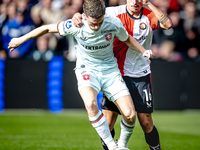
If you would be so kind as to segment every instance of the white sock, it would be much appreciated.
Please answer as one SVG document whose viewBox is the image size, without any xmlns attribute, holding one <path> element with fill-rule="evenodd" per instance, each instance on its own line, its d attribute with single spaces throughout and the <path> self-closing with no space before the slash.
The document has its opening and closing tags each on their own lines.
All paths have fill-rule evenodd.
<svg viewBox="0 0 200 150">
<path fill-rule="evenodd" d="M 109 150 L 112 150 L 113 147 L 117 145 L 115 143 L 110 132 L 108 123 L 105 116 L 103 115 L 101 111 L 99 111 L 97 115 L 94 117 L 89 117 L 89 119 L 92 125 L 96 130 L 99 135 L 103 140 L 106 144 L 108 146 Z"/>
<path fill-rule="evenodd" d="M 126 147 L 127 149 L 128 143 L 128 142 L 132 134 L 133 130 L 135 126 L 135 124 L 133 125 L 131 125 L 126 122 L 125 122 L 124 118 L 122 118 L 121 123 L 121 130 L 120 137 L 118 143 L 118 147 Z"/>
</svg>

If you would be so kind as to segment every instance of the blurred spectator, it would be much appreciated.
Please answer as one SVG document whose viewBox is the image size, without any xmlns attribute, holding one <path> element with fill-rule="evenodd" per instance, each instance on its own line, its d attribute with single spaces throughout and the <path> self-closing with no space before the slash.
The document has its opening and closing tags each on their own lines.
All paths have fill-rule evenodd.
<svg viewBox="0 0 200 150">
<path fill-rule="evenodd" d="M 175 44 L 175 49 L 174 47 L 175 52 L 181 52 L 181 55 L 182 53 L 184 59 L 181 60 L 192 60 L 188 54 L 191 54 L 189 49 L 193 48 L 192 52 L 194 53 L 194 49 L 197 49 L 197 52 L 200 48 L 200 46 L 198 42 L 200 41 L 200 18 L 198 15 L 196 6 L 194 1 L 188 0 L 178 0 L 181 1 L 180 5 L 183 9 L 183 13 L 182 11 L 176 12 L 178 11 L 171 12 L 169 15 L 172 20 L 173 24 L 172 28 L 168 30 L 158 30 L 154 32 L 152 50 L 157 54 L 160 49 L 161 43 L 162 43 L 166 40 L 170 40 L 174 42 Z M 160 1 L 156 3 L 159 5 L 161 1 Z M 164 1 L 166 0 L 161 0 Z"/>
<path fill-rule="evenodd" d="M 199 12 L 200 10 L 200 1 L 198 0 L 197 1 L 197 8 Z"/>
<path fill-rule="evenodd" d="M 53 0 L 51 4 L 52 10 L 57 11 L 59 10 L 60 11 L 63 7 L 65 3 L 64 0 Z"/>
<path fill-rule="evenodd" d="M 198 16 L 194 21 L 192 27 L 194 29 L 196 29 L 197 34 L 199 34 L 200 36 L 200 17 Z"/>
<path fill-rule="evenodd" d="M 6 5 L 7 5 L 13 0 L 2 0 L 2 3 Z"/>
<path fill-rule="evenodd" d="M 197 12 L 197 8 L 195 3 L 194 1 L 190 1 L 186 3 L 185 4 L 183 10 L 184 8 L 184 13 L 183 20 L 184 18 L 183 26 L 186 33 L 188 29 L 189 31 L 192 27 L 194 23 L 194 22 L 198 22 L 200 18 L 198 17 L 200 17 Z"/>
<path fill-rule="evenodd" d="M 200 39 L 200 17 L 198 13 L 195 1 L 190 1 L 186 2 L 183 8 L 184 12 L 183 21 L 184 19 L 183 25 L 185 33 L 185 34 L 187 38 L 184 43 L 184 46 L 187 50 L 187 59 L 190 60 L 197 60 L 198 58 L 199 51 L 200 47 L 199 43 Z"/>
<path fill-rule="evenodd" d="M 51 59 L 53 56 L 54 55 L 52 50 L 49 49 L 49 45 L 48 45 L 51 34 L 49 33 L 37 38 L 36 41 L 36 46 L 33 51 L 30 52 L 28 56 L 28 58 L 30 58 L 36 61 L 41 60 L 47 61 L 51 60 Z"/>
<path fill-rule="evenodd" d="M 34 23 L 35 27 L 38 27 L 42 25 L 43 23 L 43 21 L 40 15 L 40 9 L 41 11 L 40 5 L 38 8 L 38 5 L 34 5 L 31 9 L 31 13 L 30 11 L 31 15 L 31 18 Z"/>
<path fill-rule="evenodd" d="M 189 1 L 191 0 L 178 0 L 178 2 L 180 6 L 180 11 L 182 11 L 185 4 Z"/>
<path fill-rule="evenodd" d="M 0 30 L 6 21 L 7 19 L 7 5 L 3 3 L 1 4 L 0 5 Z"/>
<path fill-rule="evenodd" d="M 28 41 L 23 44 L 14 51 L 11 53 L 9 53 L 9 49 L 7 48 L 10 41 L 13 38 L 21 36 L 33 30 L 34 26 L 32 21 L 28 18 L 26 16 L 28 1 L 24 0 L 19 0 L 17 1 L 17 5 L 16 8 L 14 3 L 10 3 L 8 9 L 8 19 L 2 29 L 2 37 L 3 49 L 7 51 L 9 58 L 17 58 L 25 56 L 31 47 L 33 42 L 33 40 Z M 16 10 L 16 16 L 14 15 L 15 13 Z"/>
<path fill-rule="evenodd" d="M 71 19 L 76 12 L 78 12 L 82 13 L 82 5 L 84 1 L 82 0 L 65 0 L 65 6 L 63 8 L 63 15 L 62 20 L 64 20 Z M 63 41 L 59 41 L 66 44 L 61 45 L 65 47 L 63 50 L 64 52 L 63 54 L 64 58 L 68 59 L 70 61 L 76 61 L 76 55 L 75 44 L 76 42 L 72 35 L 68 35 L 61 40 Z M 58 49 L 60 49 L 59 47 Z"/>
<path fill-rule="evenodd" d="M 12 10 L 11 8 L 10 10 L 9 3 L 11 1 L 4 1 L 4 2 L 0 4 L 0 34 L 2 35 L 2 30 L 4 25 L 8 19 L 8 14 L 9 10 L 13 11 Z M 0 59 L 3 60 L 7 59 L 7 51 L 3 49 L 3 44 L 2 37 L 1 35 L 0 38 Z M 11 16 L 13 16 L 12 19 L 15 15 L 15 14 Z"/>
<path fill-rule="evenodd" d="M 63 12 L 64 16 L 62 20 L 71 19 L 76 12 L 78 12 L 82 13 L 83 9 L 82 11 L 82 7 L 84 0 L 65 0 L 65 4 L 63 8 Z"/>
<path fill-rule="evenodd" d="M 161 45 L 159 49 L 159 58 L 162 60 L 172 62 L 179 62 L 183 60 L 182 55 L 180 53 L 176 52 L 175 51 L 175 43 L 173 41 L 169 41 L 168 40 L 164 41 Z"/>
<path fill-rule="evenodd" d="M 61 21 L 62 13 L 62 11 L 60 10 L 53 10 L 52 7 L 52 0 L 40 0 L 42 5 L 42 7 L 40 11 L 40 15 L 45 25 L 46 24 L 56 23 L 60 21 Z"/>
<path fill-rule="evenodd" d="M 177 0 L 152 0 L 152 3 L 166 13 L 174 12 L 174 11 L 178 12 L 180 8 L 180 6 Z"/>
<path fill-rule="evenodd" d="M 193 28 L 191 29 L 186 32 L 186 36 L 187 38 L 185 42 L 184 41 L 184 46 L 187 50 L 187 60 L 193 60 L 197 61 L 199 57 L 198 54 L 199 56 L 200 43 L 199 45 L 200 38 L 199 33 L 198 35 L 197 29 Z"/>
<path fill-rule="evenodd" d="M 187 52 L 188 58 L 188 60 L 195 61 L 196 62 L 200 62 L 200 56 L 199 49 L 195 47 L 190 47 L 192 48 L 189 48 Z"/>
<path fill-rule="evenodd" d="M 1 35 L 3 25 L 4 25 L 8 18 L 7 17 L 7 8 L 6 4 L 2 3 L 1 5 L 0 3 L 0 33 Z M 3 51 L 2 46 L 2 40 L 0 35 L 0 51 Z"/>
<path fill-rule="evenodd" d="M 60 9 L 56 9 L 56 6 L 53 10 L 52 5 L 53 0 L 39 0 L 39 2 L 31 8 L 31 17 L 34 22 L 35 25 L 37 26 L 41 26 L 43 24 L 48 24 L 60 22 L 63 15 L 62 10 Z M 57 34 L 52 34 L 52 37 L 51 35 L 48 45 L 49 43 L 49 48 L 56 51 L 56 49 L 58 45 L 58 40 L 60 40 L 60 36 Z"/>
<path fill-rule="evenodd" d="M 170 0 L 169 5 L 169 12 L 175 12 L 173 11 L 178 12 L 180 10 L 180 6 L 178 0 Z"/>
<path fill-rule="evenodd" d="M 7 8 L 8 10 L 7 11 L 8 19 L 11 20 L 16 17 L 17 11 L 17 6 L 15 2 L 12 2 L 8 4 Z"/>
<path fill-rule="evenodd" d="M 157 2 L 157 7 L 161 9 L 163 12 L 168 13 L 169 8 L 170 4 L 169 0 L 160 0 L 158 1 Z"/>
<path fill-rule="evenodd" d="M 185 43 L 186 38 L 182 25 L 180 18 L 179 12 L 173 12 L 169 14 L 169 15 L 173 23 L 173 27 L 167 30 L 158 30 L 154 31 L 153 39 L 153 43 L 152 45 L 154 46 L 152 50 L 154 51 L 156 45 L 159 48 L 161 44 L 162 43 L 166 40 L 169 40 L 174 42 L 175 44 L 175 51 L 181 52 L 183 55 L 186 50 L 184 46 L 184 41 Z"/>
<path fill-rule="evenodd" d="M 184 41 L 184 45 L 186 49 L 188 49 L 192 47 L 198 47 L 196 48 L 200 49 L 200 43 L 199 45 L 200 38 L 199 33 L 198 35 L 197 29 L 193 28 L 188 30 L 187 29 L 186 35 L 187 39 Z"/>
</svg>

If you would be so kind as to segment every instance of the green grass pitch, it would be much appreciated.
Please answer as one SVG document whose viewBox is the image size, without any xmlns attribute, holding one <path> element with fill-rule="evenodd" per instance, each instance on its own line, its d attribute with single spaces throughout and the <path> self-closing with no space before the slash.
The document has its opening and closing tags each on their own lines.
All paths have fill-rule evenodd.
<svg viewBox="0 0 200 150">
<path fill-rule="evenodd" d="M 52 114 L 47 111 L 40 110 L 34 109 L 36 110 L 5 110 L 5 112 L 0 115 L 0 150 L 102 150 L 102 149 L 99 137 L 96 132 L 93 128 L 89 121 L 85 110 L 66 110 L 59 114 Z M 162 149 L 163 150 L 200 150 L 200 111 L 154 111 L 153 116 L 154 123 L 159 131 Z M 136 126 L 134 130 L 133 134 L 130 140 L 129 145 L 130 150 L 149 150 L 148 146 L 146 145 L 143 133 L 137 119 Z M 116 137 L 115 139 L 119 137 L 120 129 L 120 117 L 119 117 L 115 126 L 116 132 Z"/>
</svg>

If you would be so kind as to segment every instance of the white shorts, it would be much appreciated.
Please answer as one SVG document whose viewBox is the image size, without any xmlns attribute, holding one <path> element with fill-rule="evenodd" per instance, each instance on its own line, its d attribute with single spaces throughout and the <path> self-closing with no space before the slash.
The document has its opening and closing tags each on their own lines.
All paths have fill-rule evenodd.
<svg viewBox="0 0 200 150">
<path fill-rule="evenodd" d="M 83 87 L 88 86 L 92 87 L 94 89 L 99 93 L 101 91 L 106 95 L 109 100 L 113 102 L 117 99 L 124 96 L 129 95 L 130 95 L 129 91 L 118 69 L 112 69 L 105 71 L 97 71 L 89 69 L 83 68 L 77 68 L 75 71 L 78 83 L 78 90 L 80 91 Z"/>
</svg>

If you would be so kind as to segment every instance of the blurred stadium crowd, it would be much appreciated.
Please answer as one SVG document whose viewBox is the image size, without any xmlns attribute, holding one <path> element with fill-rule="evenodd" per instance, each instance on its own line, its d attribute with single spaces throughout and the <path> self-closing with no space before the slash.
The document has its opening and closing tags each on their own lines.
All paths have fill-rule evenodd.
<svg viewBox="0 0 200 150">
<path fill-rule="evenodd" d="M 76 61 L 76 56 L 74 46 L 74 41 L 72 36 L 62 37 L 57 34 L 50 34 L 50 33 L 36 39 L 29 40 L 11 53 L 9 53 L 8 44 L 12 38 L 21 36 L 29 32 L 35 28 L 45 24 L 56 23 L 60 21 L 72 18 L 73 14 L 77 12 L 82 13 L 82 5 L 85 0 L 0 0 L 0 30 L 1 34 L 0 39 L 0 59 L 7 60 L 5 59 L 21 58 L 32 59 L 36 61 L 41 60 L 49 61 L 54 56 L 63 56 L 70 61 Z M 174 26 L 168 30 L 157 30 L 154 32 L 152 50 L 156 56 L 155 60 L 162 61 L 170 61 L 174 62 L 187 61 L 200 61 L 200 39 L 200 0 L 151 0 L 152 3 L 170 16 Z M 106 6 L 114 6 L 126 4 L 126 0 L 105 0 Z"/>
</svg>

